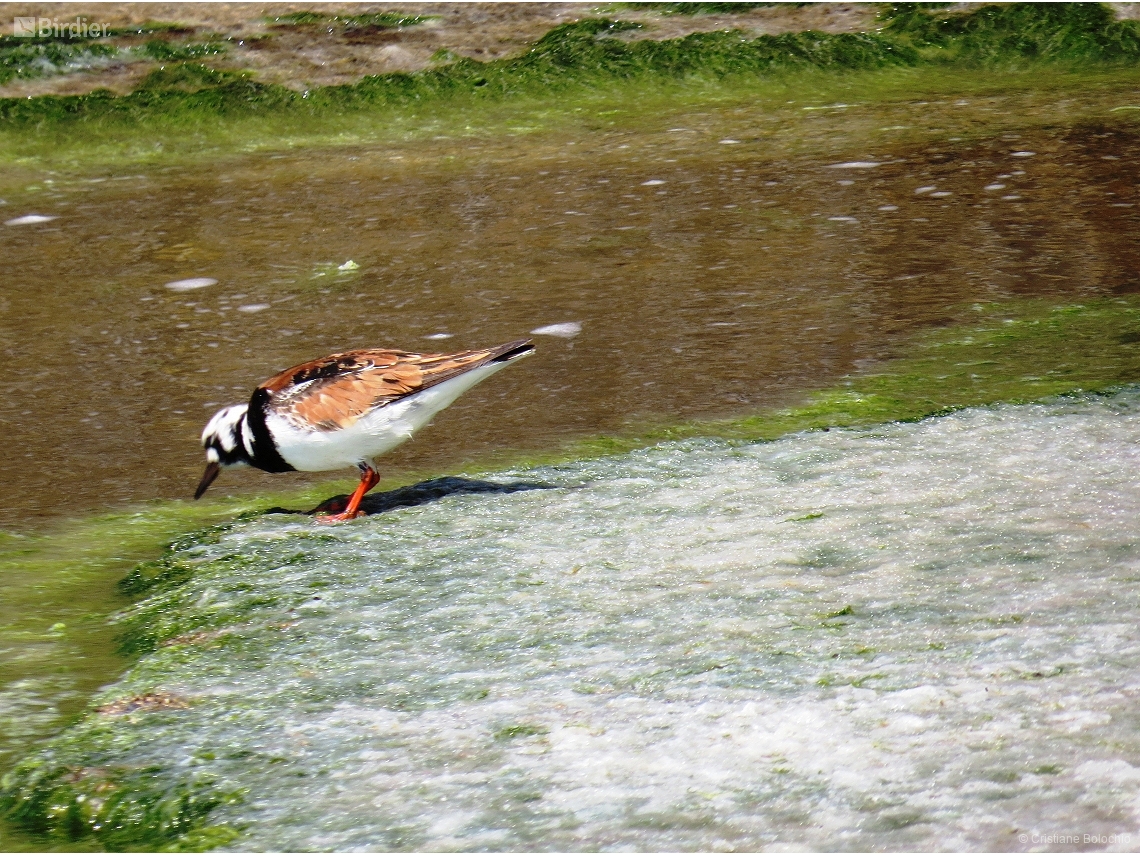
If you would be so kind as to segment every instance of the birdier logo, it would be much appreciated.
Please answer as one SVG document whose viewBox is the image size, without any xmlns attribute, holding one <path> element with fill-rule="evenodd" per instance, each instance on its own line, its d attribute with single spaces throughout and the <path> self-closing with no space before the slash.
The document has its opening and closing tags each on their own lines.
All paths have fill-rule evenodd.
<svg viewBox="0 0 1140 855">
<path fill-rule="evenodd" d="M 110 25 L 102 22 L 91 23 L 84 17 L 78 17 L 73 21 L 59 21 L 53 18 L 15 17 L 13 21 L 13 35 L 17 37 L 66 38 L 100 38 L 110 34 Z"/>
</svg>

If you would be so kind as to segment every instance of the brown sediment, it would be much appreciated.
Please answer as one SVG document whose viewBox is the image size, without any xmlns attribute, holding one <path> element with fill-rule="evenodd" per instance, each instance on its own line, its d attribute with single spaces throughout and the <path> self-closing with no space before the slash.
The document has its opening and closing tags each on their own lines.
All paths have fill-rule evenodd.
<svg viewBox="0 0 1140 855">
<path fill-rule="evenodd" d="M 148 693 L 118 700 L 97 708 L 97 712 L 106 715 L 120 715 L 138 712 L 147 712 L 189 709 L 189 703 L 185 700 L 174 695 L 163 693 Z"/>
<path fill-rule="evenodd" d="M 222 630 L 198 631 L 184 634 L 167 640 L 162 643 L 162 647 L 184 645 L 196 645 L 209 643 L 230 634 L 231 630 L 227 629 L 220 629 Z"/>
</svg>

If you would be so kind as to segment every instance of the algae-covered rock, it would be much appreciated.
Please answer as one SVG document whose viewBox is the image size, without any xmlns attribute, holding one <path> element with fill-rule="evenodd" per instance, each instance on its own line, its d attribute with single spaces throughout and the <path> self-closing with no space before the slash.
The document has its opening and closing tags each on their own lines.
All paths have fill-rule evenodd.
<svg viewBox="0 0 1140 855">
<path fill-rule="evenodd" d="M 115 763 L 140 739 L 145 739 L 146 728 L 137 716 L 118 725 L 101 719 L 110 713 L 101 709 L 71 729 L 44 753 L 20 763 L 0 781 L 0 806 L 11 820 L 31 831 L 70 841 L 93 835 L 109 849 L 152 848 L 177 840 L 199 826 L 212 809 L 225 802 L 239 799 L 242 793 L 209 774 L 172 775 L 172 770 L 160 763 L 141 765 Z M 135 709 L 152 716 L 159 708 L 142 706 Z"/>
<path fill-rule="evenodd" d="M 548 94 L 574 86 L 594 86 L 622 80 L 669 79 L 722 79 L 824 69 L 862 70 L 950 63 L 981 65 L 1040 63 L 1088 64 L 1134 62 L 1140 55 L 1140 25 L 1130 20 L 1117 21 L 1101 4 L 1044 4 L 991 5 L 951 11 L 925 8 L 924 4 L 895 4 L 883 12 L 884 26 L 876 32 L 848 33 L 801 32 L 751 37 L 741 32 L 706 32 L 666 40 L 618 38 L 641 25 L 602 18 L 589 18 L 556 26 L 520 56 L 481 62 L 464 57 L 418 71 L 372 75 L 350 85 L 318 87 L 303 93 L 278 85 L 256 82 L 241 74 L 209 68 L 195 61 L 225 50 L 223 43 L 180 44 L 151 40 L 138 50 L 167 64 L 147 76 L 135 92 L 116 97 L 104 89 L 87 95 L 0 99 L 0 118 L 14 126 L 70 123 L 96 117 L 133 122 L 174 117 L 217 117 L 270 112 L 303 117 L 348 109 L 373 109 L 456 97 L 481 99 Z M 280 26 L 384 27 L 413 25 L 421 20 L 364 16 L 328 16 L 304 11 L 277 19 Z M 18 52 L 45 47 L 0 43 L 0 82 L 5 50 Z M 86 42 L 78 51 L 115 50 L 109 46 Z"/>
<path fill-rule="evenodd" d="M 834 848 L 838 839 L 857 849 L 997 849 L 1005 828 L 1097 823 L 1105 835 L 1125 833 L 1129 806 L 1140 796 L 1138 715 L 1121 691 L 1139 654 L 1135 468 L 1140 393 L 1134 387 L 1115 394 L 962 410 L 924 421 L 792 434 L 772 443 L 697 439 L 508 474 L 543 489 L 430 490 L 354 523 L 319 530 L 303 515 L 269 514 L 182 544 L 165 558 L 149 593 L 118 619 L 150 645 L 123 679 L 94 700 L 86 716 L 4 778 L 3 806 L 24 827 L 65 840 L 91 836 L 107 847 L 277 850 L 599 849 Z"/>
</svg>

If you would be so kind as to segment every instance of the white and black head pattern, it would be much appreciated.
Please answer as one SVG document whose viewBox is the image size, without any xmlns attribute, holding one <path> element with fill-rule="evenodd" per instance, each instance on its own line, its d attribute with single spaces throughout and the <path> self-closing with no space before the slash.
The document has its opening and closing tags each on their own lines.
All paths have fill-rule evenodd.
<svg viewBox="0 0 1140 855">
<path fill-rule="evenodd" d="M 234 405 L 225 408 L 216 413 L 207 424 L 202 435 L 202 444 L 205 449 L 208 463 L 205 472 L 195 492 L 195 499 L 200 498 L 218 475 L 223 466 L 248 465 L 253 461 L 252 440 L 247 438 L 246 426 L 248 405 Z"/>
<path fill-rule="evenodd" d="M 209 463 L 216 463 L 222 466 L 249 464 L 253 453 L 252 439 L 246 437 L 246 422 L 248 406 L 243 404 L 225 407 L 213 416 L 204 429 L 201 440 Z"/>
<path fill-rule="evenodd" d="M 207 467 L 195 493 L 195 498 L 200 498 L 219 473 L 222 467 L 249 465 L 271 472 L 291 471 L 292 467 L 281 458 L 277 451 L 273 440 L 265 427 L 262 399 L 265 395 L 256 393 L 250 404 L 232 405 L 217 412 L 206 425 L 201 440 L 207 456 Z"/>
</svg>

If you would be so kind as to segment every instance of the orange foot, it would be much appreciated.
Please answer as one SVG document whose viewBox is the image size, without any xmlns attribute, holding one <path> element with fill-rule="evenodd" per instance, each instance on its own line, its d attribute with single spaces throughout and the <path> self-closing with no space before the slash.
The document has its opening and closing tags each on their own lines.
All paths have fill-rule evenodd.
<svg viewBox="0 0 1140 855">
<path fill-rule="evenodd" d="M 350 514 L 348 511 L 335 514 L 321 515 L 315 516 L 314 519 L 317 523 L 324 524 L 332 524 L 351 520 L 361 516 L 367 515 L 358 510 Z"/>
<path fill-rule="evenodd" d="M 342 512 L 328 515 L 324 515 L 315 517 L 316 521 L 323 524 L 329 524 L 347 521 L 362 515 L 359 507 L 364 495 L 379 482 L 379 474 L 367 464 L 361 464 L 361 480 L 348 502 L 347 506 Z"/>
</svg>

